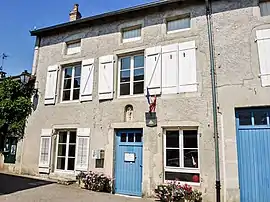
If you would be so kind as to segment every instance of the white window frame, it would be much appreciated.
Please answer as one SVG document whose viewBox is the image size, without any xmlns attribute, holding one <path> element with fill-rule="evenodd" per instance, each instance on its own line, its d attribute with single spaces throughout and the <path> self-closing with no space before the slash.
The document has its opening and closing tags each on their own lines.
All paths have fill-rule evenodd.
<svg viewBox="0 0 270 202">
<path fill-rule="evenodd" d="M 169 172 L 186 173 L 195 173 L 200 175 L 200 179 L 201 179 L 200 168 L 200 152 L 199 139 L 198 128 L 194 127 L 195 128 L 187 128 L 189 129 L 181 128 L 170 128 L 164 129 L 163 137 L 164 139 L 164 143 L 163 147 L 164 157 L 163 161 L 164 169 L 164 177 L 163 181 L 166 183 L 169 183 L 173 181 L 171 180 L 166 180 L 165 177 L 165 172 Z M 184 162 L 183 155 L 184 157 L 183 136 L 183 131 L 187 131 L 188 130 L 196 130 L 197 132 L 198 158 L 198 160 L 197 165 L 198 163 L 198 168 L 188 168 L 184 167 Z M 166 146 L 166 132 L 169 131 L 176 131 L 178 130 L 179 132 L 179 148 L 180 156 L 179 154 L 180 167 L 174 167 L 166 166 L 166 151 L 167 147 Z M 193 182 L 179 181 L 180 183 L 187 184 L 194 186 L 199 186 L 201 182 L 197 183 Z M 192 148 L 187 148 L 190 149 L 194 149 Z"/>
<path fill-rule="evenodd" d="M 142 34 L 142 26 L 140 25 L 135 25 L 137 26 L 127 27 L 128 28 L 123 28 L 121 32 L 122 42 L 124 43 L 136 41 L 141 40 Z M 140 31 L 140 35 L 139 37 L 135 37 L 126 39 L 124 39 L 124 32 L 129 31 L 136 30 L 139 29 Z"/>
<path fill-rule="evenodd" d="M 77 139 L 78 133 L 77 135 L 77 130 L 59 130 L 57 134 L 56 148 L 55 155 L 55 172 L 62 173 L 68 173 L 72 174 L 75 173 L 76 169 L 76 155 Z M 57 169 L 58 150 L 59 140 L 59 132 L 67 132 L 66 150 L 65 157 L 65 168 L 64 170 L 60 169 Z M 68 157 L 69 151 L 69 146 L 70 144 L 74 145 L 75 144 L 75 149 L 74 166 L 74 170 L 67 170 L 68 166 L 68 161 L 69 155 Z M 76 143 L 72 143 L 68 142 L 70 141 L 70 132 L 76 132 Z"/>
<path fill-rule="evenodd" d="M 75 40 L 77 41 L 72 41 L 66 42 L 66 47 L 65 54 L 68 55 L 72 55 L 77 54 L 81 52 L 81 40 Z M 79 47 L 77 47 L 78 49 L 76 52 L 68 53 L 68 50 L 70 45 L 74 45 L 75 44 L 79 44 Z"/>
<path fill-rule="evenodd" d="M 180 32 L 187 31 L 191 29 L 191 20 L 192 20 L 190 15 L 186 15 L 184 16 L 180 16 L 172 18 L 167 19 L 166 22 L 166 33 L 169 34 Z M 190 27 L 188 28 L 179 29 L 175 30 L 168 31 L 168 23 L 174 21 L 184 19 L 185 19 L 188 18 L 190 19 Z"/>
<path fill-rule="evenodd" d="M 135 97 L 139 97 L 144 96 L 144 92 L 143 92 L 139 94 L 134 94 L 133 90 L 134 84 L 134 70 L 137 69 L 141 69 L 139 68 L 134 68 L 134 57 L 137 56 L 143 56 L 144 60 L 144 68 L 143 66 L 144 72 L 144 78 L 143 82 L 145 83 L 145 57 L 144 53 L 137 53 L 139 54 L 134 54 L 128 55 L 121 57 L 118 58 L 118 88 L 117 97 L 120 98 Z M 128 95 L 120 95 L 121 71 L 121 59 L 129 57 L 131 58 L 130 65 L 130 82 L 129 80 L 130 86 L 130 94 Z"/>
<path fill-rule="evenodd" d="M 80 66 L 80 67 L 82 71 L 82 64 L 80 64 L 76 63 L 78 64 L 64 66 L 62 69 L 62 76 L 61 93 L 61 101 L 59 102 L 63 103 L 74 102 L 79 102 L 80 98 L 80 91 L 79 94 L 79 98 L 77 100 L 73 100 L 74 81 L 75 75 L 75 68 L 79 66 Z M 64 88 L 65 73 L 65 69 L 67 69 L 68 68 L 72 68 L 71 86 L 70 91 L 70 99 L 68 100 L 63 100 Z M 76 76 L 77 77 L 75 78 L 80 78 L 80 81 L 81 81 L 81 73 L 80 76 L 80 77 Z M 80 82 L 80 86 L 79 90 L 81 91 L 81 84 L 82 83 Z M 79 88 L 74 88 L 77 89 Z"/>
</svg>

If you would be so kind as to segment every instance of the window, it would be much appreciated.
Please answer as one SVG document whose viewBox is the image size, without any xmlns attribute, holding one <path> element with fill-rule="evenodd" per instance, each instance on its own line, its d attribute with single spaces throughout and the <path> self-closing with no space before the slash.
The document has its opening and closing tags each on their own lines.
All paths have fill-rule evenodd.
<svg viewBox="0 0 270 202">
<path fill-rule="evenodd" d="M 237 110 L 236 115 L 238 122 L 239 126 L 244 126 L 242 127 L 250 126 L 248 127 L 252 126 L 253 127 L 260 126 L 264 125 L 265 126 L 270 124 L 269 121 L 270 112 L 268 109 L 260 108 L 253 109 L 255 108 L 251 109 L 245 109 Z"/>
<path fill-rule="evenodd" d="M 56 160 L 56 168 L 57 170 L 70 171 L 74 171 L 75 167 L 75 161 L 76 141 L 76 131 L 59 131 L 57 138 Z"/>
<path fill-rule="evenodd" d="M 81 41 L 77 41 L 73 42 L 68 42 L 66 45 L 66 54 L 69 55 L 79 53 L 81 50 Z"/>
<path fill-rule="evenodd" d="M 122 38 L 123 42 L 127 42 L 139 40 L 141 39 L 141 26 L 134 26 L 136 27 L 125 28 L 123 29 L 122 34 Z"/>
<path fill-rule="evenodd" d="M 120 96 L 129 95 L 142 94 L 144 91 L 144 55 L 134 55 L 136 56 L 132 56 L 121 58 L 120 61 L 120 84 L 119 90 L 120 88 Z"/>
<path fill-rule="evenodd" d="M 63 80 L 62 101 L 78 100 L 79 99 L 80 91 L 80 85 L 81 69 L 81 65 L 73 65 L 75 66 L 71 66 L 63 68 Z"/>
<path fill-rule="evenodd" d="M 166 130 L 165 139 L 164 144 L 165 142 L 165 163 L 164 161 L 165 169 L 165 180 L 176 180 L 186 182 L 200 183 L 199 182 L 200 175 L 199 170 L 199 164 L 198 135 L 197 130 Z"/>
<path fill-rule="evenodd" d="M 266 1 L 259 3 L 259 4 L 261 15 L 262 16 L 266 16 L 270 15 L 270 1 Z"/>
<path fill-rule="evenodd" d="M 190 28 L 191 26 L 190 20 L 191 22 L 190 16 L 187 16 L 189 17 L 169 19 L 167 22 L 167 31 L 168 33 L 172 32 L 179 31 Z"/>
</svg>

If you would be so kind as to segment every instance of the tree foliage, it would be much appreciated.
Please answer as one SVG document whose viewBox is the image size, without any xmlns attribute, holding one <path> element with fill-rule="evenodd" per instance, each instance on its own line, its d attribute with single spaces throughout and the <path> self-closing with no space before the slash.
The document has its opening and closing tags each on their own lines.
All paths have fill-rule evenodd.
<svg viewBox="0 0 270 202">
<path fill-rule="evenodd" d="M 0 81 L 0 136 L 9 136 L 18 137 L 19 139 L 23 138 L 24 134 L 25 125 L 28 117 L 32 111 L 32 107 L 31 96 L 33 95 L 34 85 L 33 80 L 30 80 L 28 84 L 23 85 L 20 81 L 10 77 L 11 78 L 6 78 Z"/>
</svg>

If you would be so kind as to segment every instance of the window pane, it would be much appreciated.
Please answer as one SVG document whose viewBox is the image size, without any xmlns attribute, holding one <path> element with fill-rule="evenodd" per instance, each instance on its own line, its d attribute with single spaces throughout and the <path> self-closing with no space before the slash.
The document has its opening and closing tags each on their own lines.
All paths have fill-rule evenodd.
<svg viewBox="0 0 270 202">
<path fill-rule="evenodd" d="M 260 111 L 256 111 L 252 114 L 254 115 L 254 119 L 255 125 L 267 125 L 267 112 Z"/>
<path fill-rule="evenodd" d="M 128 133 L 128 142 L 134 142 L 134 133 Z"/>
<path fill-rule="evenodd" d="M 179 132 L 178 130 L 176 131 L 166 131 L 166 147 L 169 148 L 179 148 Z"/>
<path fill-rule="evenodd" d="M 135 136 L 135 142 L 142 142 L 142 133 L 136 133 Z"/>
<path fill-rule="evenodd" d="M 188 182 L 192 182 L 199 183 L 200 181 L 200 175 L 197 173 L 185 173 L 169 172 L 165 172 L 165 180 L 174 180 Z"/>
<path fill-rule="evenodd" d="M 252 125 L 251 114 L 251 112 L 242 112 L 244 111 L 238 113 L 239 119 L 239 124 L 242 125 Z"/>
<path fill-rule="evenodd" d="M 65 78 L 71 78 L 72 76 L 72 68 L 65 68 Z"/>
<path fill-rule="evenodd" d="M 63 92 L 63 101 L 70 100 L 70 90 L 66 90 L 64 91 Z"/>
<path fill-rule="evenodd" d="M 166 149 L 166 166 L 177 167 L 181 166 L 179 164 L 179 149 Z"/>
<path fill-rule="evenodd" d="M 80 78 L 75 78 L 74 81 L 74 88 L 80 88 Z"/>
<path fill-rule="evenodd" d="M 68 158 L 68 166 L 67 170 L 74 170 L 75 160 L 75 158 Z"/>
<path fill-rule="evenodd" d="M 134 81 L 144 80 L 144 69 L 142 68 L 140 69 L 135 69 L 134 72 Z"/>
<path fill-rule="evenodd" d="M 64 82 L 64 89 L 70 89 L 71 87 L 71 79 L 65 79 Z"/>
<path fill-rule="evenodd" d="M 190 28 L 190 18 L 188 17 L 186 18 L 185 18 L 174 20 L 168 21 L 167 26 L 167 30 L 170 31 L 178 30 L 183 29 Z"/>
<path fill-rule="evenodd" d="M 59 134 L 59 143 L 66 143 L 67 139 L 67 132 L 65 131 L 60 131 Z"/>
<path fill-rule="evenodd" d="M 69 143 L 76 143 L 76 131 L 72 131 L 71 130 L 70 135 Z"/>
<path fill-rule="evenodd" d="M 65 157 L 58 157 L 57 160 L 57 169 L 59 169 L 64 170 L 65 168 Z"/>
<path fill-rule="evenodd" d="M 144 81 L 140 82 L 134 82 L 133 90 L 133 94 L 142 94 L 144 91 Z"/>
<path fill-rule="evenodd" d="M 75 157 L 75 150 L 76 146 L 74 145 L 69 145 L 69 152 L 68 156 L 71 157 Z"/>
<path fill-rule="evenodd" d="M 198 148 L 197 133 L 197 131 L 195 130 L 184 130 L 183 132 L 184 144 L 184 148 Z"/>
<path fill-rule="evenodd" d="M 58 156 L 65 156 L 66 154 L 66 144 L 59 144 L 58 147 Z"/>
<path fill-rule="evenodd" d="M 129 82 L 130 80 L 130 70 L 124 70 L 126 71 L 121 71 L 120 82 Z"/>
<path fill-rule="evenodd" d="M 126 84 L 121 84 L 120 87 L 120 95 L 130 95 L 130 84 L 128 83 L 124 83 Z"/>
<path fill-rule="evenodd" d="M 123 39 L 127 39 L 139 37 L 141 36 L 141 28 L 135 28 L 137 29 L 128 30 L 124 30 L 123 33 Z"/>
<path fill-rule="evenodd" d="M 131 59 L 130 57 L 125 57 L 127 58 L 122 58 L 121 61 L 121 70 L 126 70 L 130 69 Z"/>
<path fill-rule="evenodd" d="M 82 67 L 79 66 L 75 67 L 75 77 L 81 76 L 81 68 Z"/>
<path fill-rule="evenodd" d="M 263 2 L 259 4 L 260 8 L 261 16 L 266 16 L 270 15 L 270 2 Z"/>
<path fill-rule="evenodd" d="M 139 55 L 141 56 L 134 56 L 134 68 L 143 67 L 144 67 L 144 55 Z"/>
<path fill-rule="evenodd" d="M 74 91 L 73 89 L 73 100 L 78 100 L 79 98 L 80 90 L 79 89 L 75 89 Z"/>
<path fill-rule="evenodd" d="M 195 168 L 199 167 L 198 166 L 198 150 L 196 149 L 197 150 L 184 149 L 184 167 Z"/>
<path fill-rule="evenodd" d="M 127 134 L 125 133 L 121 133 L 121 140 L 119 141 L 124 142 L 128 141 L 127 140 Z"/>
</svg>

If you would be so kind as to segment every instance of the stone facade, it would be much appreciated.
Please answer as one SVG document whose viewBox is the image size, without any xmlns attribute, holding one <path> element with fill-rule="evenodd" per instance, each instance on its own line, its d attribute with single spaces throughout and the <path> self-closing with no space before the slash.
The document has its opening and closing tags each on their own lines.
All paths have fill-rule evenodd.
<svg viewBox="0 0 270 202">
<path fill-rule="evenodd" d="M 24 141 L 20 143 L 17 153 L 18 157 L 16 163 L 22 172 L 34 175 L 38 174 L 39 149 L 41 128 L 50 128 L 72 127 L 79 128 L 91 128 L 90 150 L 102 148 L 105 150 L 105 161 L 104 168 L 95 168 L 95 161 L 90 158 L 89 165 L 89 170 L 103 172 L 112 176 L 114 163 L 114 143 L 115 129 L 128 128 L 142 128 L 144 132 L 143 159 L 143 193 L 148 196 L 153 194 L 153 190 L 157 184 L 163 183 L 164 176 L 163 149 L 163 133 L 165 127 L 198 127 L 199 134 L 200 168 L 201 183 L 197 188 L 203 192 L 204 201 L 214 201 L 215 191 L 215 169 L 212 112 L 210 71 L 209 66 L 209 53 L 206 18 L 204 5 L 187 5 L 172 7 L 165 7 L 159 11 L 148 13 L 132 18 L 87 27 L 42 37 L 38 52 L 36 72 L 39 95 L 39 103 L 37 108 L 29 118 Z M 44 106 L 44 98 L 47 69 L 49 65 L 63 65 L 81 61 L 87 58 L 95 58 L 95 66 L 98 67 L 98 57 L 112 54 L 116 57 L 123 54 L 141 50 L 150 47 L 196 40 L 198 92 L 173 95 L 162 95 L 157 98 L 157 108 L 158 126 L 154 128 L 146 127 L 144 114 L 148 109 L 145 97 L 117 98 L 117 75 L 115 76 L 114 95 L 114 100 L 99 102 L 98 97 L 98 68 L 95 68 L 94 79 L 93 101 L 81 103 L 61 103 L 57 95 L 56 105 Z M 219 111 L 218 115 L 220 139 L 220 153 L 222 189 L 222 197 L 224 201 L 233 202 L 239 201 L 239 190 L 236 143 L 235 107 L 262 106 L 269 105 L 269 89 L 261 87 L 258 54 L 255 35 L 255 30 L 269 28 L 270 16 L 261 17 L 257 0 L 239 0 L 237 1 L 218 1 L 213 3 L 213 25 Z M 181 32 L 167 34 L 165 20 L 169 17 L 181 15 L 191 12 L 191 29 Z M 142 24 L 142 35 L 141 40 L 127 43 L 121 43 L 121 29 L 138 23 Z M 64 55 L 65 42 L 78 38 L 82 39 L 81 52 L 71 56 Z M 133 117 L 131 121 L 125 122 L 125 107 L 129 104 L 133 106 Z M 114 71 L 118 72 L 117 60 L 114 66 Z M 61 95 L 59 87 L 56 94 Z"/>
</svg>

